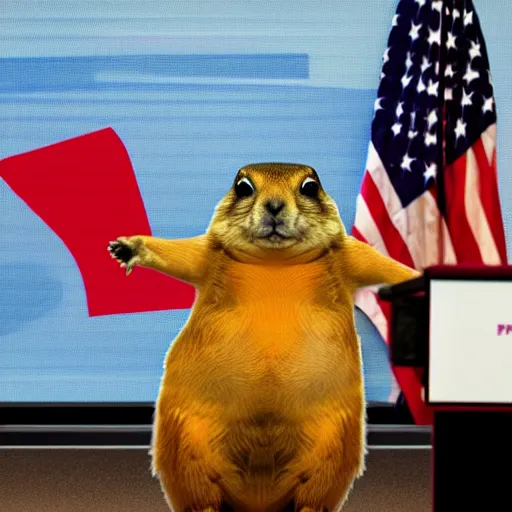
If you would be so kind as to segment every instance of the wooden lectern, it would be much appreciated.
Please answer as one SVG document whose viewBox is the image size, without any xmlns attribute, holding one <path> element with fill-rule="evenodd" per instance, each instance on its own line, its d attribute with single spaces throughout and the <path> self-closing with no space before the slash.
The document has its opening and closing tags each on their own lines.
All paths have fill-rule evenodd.
<svg viewBox="0 0 512 512">
<path fill-rule="evenodd" d="M 434 512 L 456 512 L 463 511 L 502 512 L 512 510 L 512 266 L 490 267 L 436 266 L 426 269 L 422 277 L 397 285 L 382 288 L 379 292 L 380 298 L 391 303 L 390 356 L 394 366 L 424 367 L 426 371 L 425 388 L 425 400 L 435 413 L 432 433 L 433 505 Z"/>
</svg>

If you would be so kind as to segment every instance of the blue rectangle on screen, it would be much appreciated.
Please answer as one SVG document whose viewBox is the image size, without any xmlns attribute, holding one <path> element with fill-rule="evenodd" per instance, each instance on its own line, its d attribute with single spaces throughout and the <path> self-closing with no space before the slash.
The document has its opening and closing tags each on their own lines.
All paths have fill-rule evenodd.
<svg viewBox="0 0 512 512">
<path fill-rule="evenodd" d="M 24 92 L 46 90 L 82 89 L 93 90 L 108 87 L 114 82 L 129 82 L 133 79 L 148 84 L 165 84 L 165 80 L 180 79 L 274 79 L 307 79 L 309 75 L 309 62 L 307 54 L 249 54 L 217 55 L 133 55 L 54 57 L 36 58 L 14 58 L 0 59 L 0 75 L 2 79 L 0 86 L 0 92 Z"/>
</svg>

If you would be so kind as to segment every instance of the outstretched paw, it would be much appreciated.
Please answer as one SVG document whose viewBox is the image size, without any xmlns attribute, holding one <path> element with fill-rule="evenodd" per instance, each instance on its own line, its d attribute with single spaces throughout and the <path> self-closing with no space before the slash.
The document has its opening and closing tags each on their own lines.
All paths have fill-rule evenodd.
<svg viewBox="0 0 512 512">
<path fill-rule="evenodd" d="M 134 267 L 138 262 L 138 251 L 135 243 L 129 239 L 124 237 L 121 237 L 116 240 L 109 243 L 108 250 L 113 258 L 119 262 L 121 267 L 126 268 L 126 275 L 130 274 Z"/>
</svg>

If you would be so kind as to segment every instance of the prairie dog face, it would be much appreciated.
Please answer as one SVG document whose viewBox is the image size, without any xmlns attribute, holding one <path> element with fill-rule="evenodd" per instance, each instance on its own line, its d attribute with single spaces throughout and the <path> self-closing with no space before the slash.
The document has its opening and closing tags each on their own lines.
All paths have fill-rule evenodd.
<svg viewBox="0 0 512 512">
<path fill-rule="evenodd" d="M 222 244 L 226 249 L 252 255 L 257 257 L 267 253 L 285 252 L 291 256 L 298 255 L 317 249 L 325 249 L 330 246 L 334 238 L 345 233 L 336 204 L 323 189 L 316 171 L 311 167 L 295 164 L 270 163 L 249 165 L 240 169 L 230 190 L 219 203 L 210 225 L 210 231 Z"/>
</svg>

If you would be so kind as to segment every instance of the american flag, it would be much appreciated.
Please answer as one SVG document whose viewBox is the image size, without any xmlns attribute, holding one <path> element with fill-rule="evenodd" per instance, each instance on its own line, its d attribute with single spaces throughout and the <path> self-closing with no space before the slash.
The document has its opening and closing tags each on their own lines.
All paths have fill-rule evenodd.
<svg viewBox="0 0 512 512">
<path fill-rule="evenodd" d="M 384 54 L 373 120 L 365 174 L 357 200 L 356 216 L 352 234 L 381 252 L 413 268 L 422 269 L 434 264 L 476 264 L 495 265 L 507 263 L 506 246 L 499 197 L 496 163 L 496 112 L 487 52 L 478 18 L 471 0 L 400 0 Z M 432 418 L 422 399 L 422 370 L 410 368 L 393 368 L 396 382 L 401 389 L 417 424 L 430 424 Z M 356 304 L 376 326 L 384 340 L 388 342 L 389 307 L 379 300 L 374 289 L 363 289 L 356 296 Z"/>
</svg>

